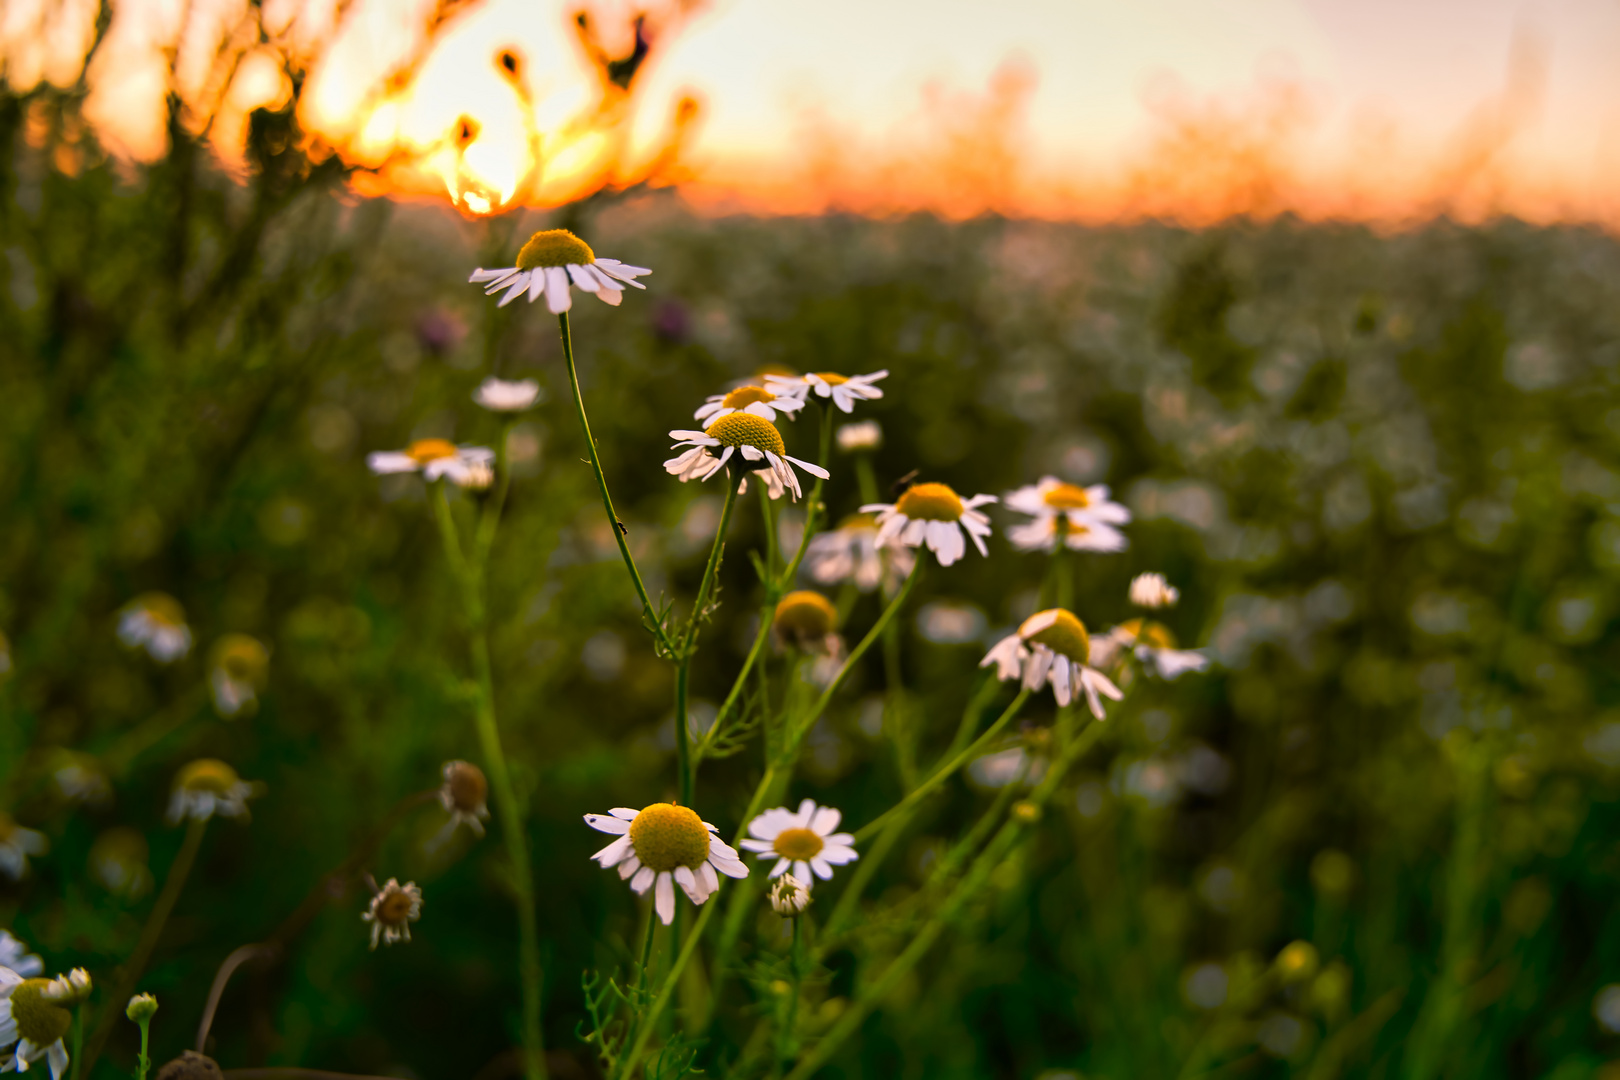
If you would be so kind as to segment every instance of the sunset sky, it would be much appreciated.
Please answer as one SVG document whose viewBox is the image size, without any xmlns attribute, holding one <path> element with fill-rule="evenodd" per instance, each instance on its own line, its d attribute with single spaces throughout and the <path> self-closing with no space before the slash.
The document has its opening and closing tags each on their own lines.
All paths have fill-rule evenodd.
<svg viewBox="0 0 1620 1080">
<path fill-rule="evenodd" d="M 602 111 L 600 81 L 571 26 L 579 5 L 546 0 L 488 0 L 457 15 L 437 36 L 411 88 L 379 99 L 375 87 L 421 37 L 427 0 L 360 0 L 323 50 L 306 101 L 306 123 L 361 160 L 379 160 L 399 144 L 434 154 L 434 185 L 463 183 L 493 200 L 557 201 L 591 178 L 649 157 L 666 137 L 677 100 L 691 94 L 703 107 L 684 154 L 686 188 L 695 202 L 779 210 L 931 208 L 958 215 L 993 210 L 1073 217 L 1292 209 L 1319 216 L 1391 218 L 1448 210 L 1469 216 L 1504 210 L 1538 218 L 1616 219 L 1620 203 L 1611 193 L 1620 145 L 1620 0 L 997 0 L 714 0 L 683 17 L 653 5 L 654 54 L 630 103 Z M 140 74 L 176 17 L 179 0 L 124 0 L 98 86 L 102 114 L 137 156 L 161 133 L 139 117 L 162 82 Z M 590 5 L 604 52 L 628 52 L 630 18 L 641 7 L 610 0 Z M 323 0 L 267 0 L 267 13 L 320 27 Z M 458 158 L 445 142 L 462 115 L 475 119 L 479 134 Z M 518 85 L 491 58 L 514 46 L 526 61 Z M 17 72 L 17 6 L 50 0 L 17 0 L 5 22 L 11 71 Z M 257 91 L 248 79 L 237 100 L 274 97 L 276 81 L 266 64 Z M 545 163 L 544 177 L 523 188 L 532 148 Z M 240 0 L 216 0 L 223 26 Z"/>
</svg>

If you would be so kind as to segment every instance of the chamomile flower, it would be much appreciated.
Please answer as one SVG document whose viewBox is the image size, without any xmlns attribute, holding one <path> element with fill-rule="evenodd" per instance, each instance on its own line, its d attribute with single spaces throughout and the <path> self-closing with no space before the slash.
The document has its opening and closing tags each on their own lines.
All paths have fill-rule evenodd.
<svg viewBox="0 0 1620 1080">
<path fill-rule="evenodd" d="M 1021 678 L 1023 687 L 1032 691 L 1041 689 L 1050 681 L 1059 706 L 1069 706 L 1077 690 L 1084 693 L 1091 712 L 1099 720 L 1106 719 L 1101 698 L 1121 700 L 1124 694 L 1106 675 L 1090 666 L 1090 640 L 1084 626 L 1078 618 L 1065 609 L 1055 608 L 1035 613 L 1023 622 L 1015 633 L 999 641 L 981 661 L 981 668 L 995 664 L 1000 680 Z"/>
<path fill-rule="evenodd" d="M 73 993 L 76 989 L 72 979 L 23 978 L 10 970 L 0 969 L 0 1046 L 16 1043 L 12 1060 L 2 1071 L 26 1071 L 42 1058 L 46 1060 L 54 1080 L 58 1080 L 66 1070 L 70 1059 L 63 1040 L 70 1030 L 73 1014 L 54 996 L 64 992 Z M 88 978 L 80 968 L 74 975 L 84 977 L 84 990 L 88 992 Z"/>
<path fill-rule="evenodd" d="M 76 751 L 58 748 L 50 752 L 46 767 L 59 794 L 69 802 L 89 806 L 101 806 L 111 801 L 112 787 L 105 770 L 98 759 L 91 755 Z"/>
<path fill-rule="evenodd" d="M 809 542 L 804 561 L 806 571 L 817 584 L 830 585 L 852 580 L 860 591 L 869 592 L 883 582 L 886 592 L 910 574 L 915 564 L 915 554 L 905 547 L 878 547 L 879 531 L 876 517 L 871 514 L 855 514 L 846 518 L 834 529 L 814 535 Z"/>
<path fill-rule="evenodd" d="M 24 978 L 41 975 L 44 969 L 44 963 L 40 956 L 28 953 L 27 946 L 8 931 L 0 929 L 0 968 L 5 968 Z"/>
<path fill-rule="evenodd" d="M 1097 642 L 1095 663 L 1102 667 L 1110 666 L 1126 653 L 1134 655 L 1147 671 L 1167 680 L 1172 680 L 1189 671 L 1202 671 L 1208 667 L 1210 659 L 1199 651 L 1177 649 L 1174 636 L 1164 624 L 1139 618 L 1130 620 L 1115 627 Z"/>
<path fill-rule="evenodd" d="M 21 826 L 8 814 L 0 811 L 0 872 L 14 880 L 19 880 L 28 872 L 28 856 L 44 854 L 49 846 L 44 834 Z"/>
<path fill-rule="evenodd" d="M 678 884 L 694 905 L 701 905 L 719 889 L 717 871 L 735 879 L 749 875 L 736 850 L 719 839 L 714 826 L 701 820 L 692 809 L 668 803 L 654 803 L 639 811 L 627 808 L 615 808 L 608 815 L 584 814 L 585 823 L 598 831 L 618 835 L 617 839 L 592 856 L 604 869 L 615 868 L 638 896 L 655 887 L 654 902 L 657 914 L 666 927 L 672 922 L 675 908 L 674 886 Z"/>
<path fill-rule="evenodd" d="M 487 806 L 488 783 L 484 773 L 476 766 L 466 761 L 454 760 L 444 764 L 442 772 L 443 782 L 438 792 L 440 803 L 451 817 L 444 830 L 447 834 L 459 825 L 464 824 L 481 838 L 486 833 L 481 820 L 489 817 Z"/>
<path fill-rule="evenodd" d="M 994 495 L 980 494 L 965 500 L 944 483 L 927 482 L 911 486 L 892 504 L 871 504 L 860 507 L 861 511 L 875 513 L 879 532 L 878 547 L 902 545 L 915 548 L 925 544 L 935 553 L 941 566 L 950 566 L 965 554 L 964 529 L 982 555 L 988 554 L 984 539 L 992 533 L 988 517 L 976 508 L 998 501 Z"/>
<path fill-rule="evenodd" d="M 772 621 L 773 635 L 780 646 L 837 657 L 842 654 L 844 644 L 836 632 L 837 611 L 833 604 L 820 593 L 809 590 L 795 590 L 784 595 L 776 607 Z"/>
<path fill-rule="evenodd" d="M 774 423 L 780 414 L 791 418 L 806 405 L 803 399 L 790 395 L 779 395 L 759 386 L 745 385 L 734 388 L 725 394 L 710 396 L 694 414 L 694 419 L 708 423 L 735 412 L 747 412 Z"/>
<path fill-rule="evenodd" d="M 217 759 L 199 759 L 186 764 L 177 775 L 168 813 L 170 823 L 177 823 L 185 818 L 208 819 L 217 813 L 224 816 L 244 819 L 249 816 L 246 801 L 255 794 L 254 786 L 242 780 L 231 766 Z"/>
<path fill-rule="evenodd" d="M 791 490 L 796 498 L 802 495 L 799 479 L 792 466 L 797 465 L 813 475 L 826 480 L 829 474 L 818 466 L 787 455 L 780 433 L 770 421 L 748 412 L 734 412 L 716 419 L 705 431 L 673 430 L 668 434 L 679 441 L 671 448 L 690 447 L 680 455 L 664 462 L 665 470 L 684 481 L 694 479 L 705 480 L 726 465 L 735 454 L 743 458 L 744 468 L 752 470 L 752 464 L 763 460 L 787 490 Z M 718 458 L 710 449 L 724 447 Z"/>
<path fill-rule="evenodd" d="M 1109 498 L 1109 488 L 1103 484 L 1082 488 L 1047 475 L 1037 483 L 1019 488 L 1007 494 L 1004 505 L 1017 512 L 1030 515 L 1034 520 L 1009 528 L 1008 539 L 1020 550 L 1055 550 L 1060 538 L 1069 549 L 1108 552 L 1124 550 L 1129 543 L 1117 527 L 1129 523 L 1131 516 L 1128 509 Z"/>
<path fill-rule="evenodd" d="M 856 401 L 882 399 L 883 391 L 872 384 L 888 376 L 887 369 L 868 374 L 849 376 L 834 372 L 809 373 L 802 376 L 788 376 L 770 375 L 766 377 L 767 388 L 779 394 L 796 396 L 803 401 L 812 392 L 823 398 L 829 398 L 836 407 L 846 414 L 852 413 Z"/>
<path fill-rule="evenodd" d="M 498 306 L 504 306 L 525 293 L 531 303 L 545 294 L 550 312 L 560 314 L 571 309 L 571 285 L 591 294 L 612 306 L 620 305 L 625 284 L 645 289 L 635 278 L 651 273 L 650 269 L 627 265 L 617 260 L 598 258 L 587 244 L 565 228 L 535 232 L 520 250 L 514 267 L 492 270 L 476 269 L 468 283 L 483 284 L 487 295 L 506 290 Z"/>
<path fill-rule="evenodd" d="M 531 379 L 510 381 L 488 376 L 481 384 L 473 396 L 475 403 L 492 412 L 520 412 L 529 409 L 539 401 L 541 394 L 539 383 Z"/>
<path fill-rule="evenodd" d="M 1179 591 L 1168 583 L 1164 575 L 1157 573 L 1146 573 L 1135 576 L 1129 587 L 1129 599 L 1132 604 L 1140 607 L 1157 608 L 1172 606 L 1176 604 L 1179 598 Z"/>
<path fill-rule="evenodd" d="M 118 636 L 123 645 L 133 649 L 144 648 L 155 661 L 166 664 L 182 658 L 189 652 L 192 644 L 192 635 L 186 624 L 183 610 L 173 597 L 161 592 L 151 592 L 139 596 L 124 607 L 119 615 Z"/>
<path fill-rule="evenodd" d="M 783 497 L 787 490 L 776 471 L 772 468 L 768 468 L 754 470 L 749 474 L 758 482 L 764 485 L 768 497 L 773 500 L 777 500 Z M 738 495 L 745 495 L 748 489 L 748 475 L 739 480 Z"/>
<path fill-rule="evenodd" d="M 420 471 L 428 482 L 447 477 L 458 484 L 467 481 L 480 466 L 487 468 L 496 456 L 491 448 L 473 446 L 458 446 L 444 439 L 430 438 L 415 441 L 402 451 L 374 452 L 367 455 L 367 463 L 372 472 L 380 475 Z"/>
<path fill-rule="evenodd" d="M 813 886 L 813 875 L 827 881 L 832 877 L 834 868 L 858 860 L 852 833 L 835 832 L 841 819 L 841 812 L 834 808 L 821 806 L 807 797 L 796 812 L 783 807 L 765 811 L 751 821 L 747 828 L 750 838 L 741 841 L 740 846 L 765 858 L 778 859 L 768 876 L 775 879 L 790 870 L 807 891 Z"/>
<path fill-rule="evenodd" d="M 255 638 L 244 634 L 233 633 L 222 636 L 211 651 L 210 689 L 216 711 L 223 717 L 232 718 L 245 713 L 251 714 L 257 707 L 257 695 L 267 683 L 269 654 L 265 646 Z"/>
<path fill-rule="evenodd" d="M 411 936 L 409 924 L 420 919 L 422 904 L 422 890 L 412 881 L 402 886 L 391 877 L 374 895 L 367 909 L 361 916 L 362 920 L 371 924 L 371 949 L 375 950 L 379 943 L 391 945 L 401 941 L 410 942 Z"/>
</svg>

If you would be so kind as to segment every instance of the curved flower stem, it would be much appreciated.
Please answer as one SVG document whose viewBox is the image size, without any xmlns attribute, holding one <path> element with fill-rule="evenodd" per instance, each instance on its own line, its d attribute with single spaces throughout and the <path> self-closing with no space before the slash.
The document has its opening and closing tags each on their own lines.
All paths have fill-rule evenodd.
<svg viewBox="0 0 1620 1080">
<path fill-rule="evenodd" d="M 650 631 L 663 649 L 674 652 L 675 644 L 668 635 L 650 598 L 625 538 L 627 530 L 619 520 L 613 506 L 595 441 L 591 433 L 579 384 L 572 345 L 568 313 L 564 312 L 559 315 L 561 339 L 577 415 L 589 450 L 591 462 L 605 511 L 625 565 L 643 608 L 643 613 Z"/>
<path fill-rule="evenodd" d="M 804 966 L 803 914 L 793 917 L 792 937 L 790 957 L 791 993 L 785 1016 L 778 1034 L 777 1057 L 783 1065 L 790 1063 L 797 1049 L 796 1030 Z"/>
<path fill-rule="evenodd" d="M 892 808 L 867 824 L 854 834 L 858 843 L 871 836 L 890 819 L 913 806 L 924 796 L 964 765 L 982 753 L 985 748 L 1016 715 L 1032 692 L 1026 688 L 1021 690 L 998 719 L 975 740 L 953 758 L 938 768 Z"/>
<path fill-rule="evenodd" d="M 185 836 L 136 946 L 121 971 L 92 1034 L 88 1048 L 83 1056 L 83 1075 L 92 1075 L 92 1069 L 104 1046 L 146 966 L 193 867 L 208 821 L 207 817 L 192 817 L 189 822 Z"/>
<path fill-rule="evenodd" d="M 535 910 L 533 874 L 520 805 L 516 796 L 501 743 L 495 710 L 492 668 L 488 642 L 487 614 L 483 598 L 484 560 L 469 564 L 463 556 L 457 528 L 441 481 L 432 486 L 435 509 L 447 557 L 455 569 L 469 625 L 469 644 L 475 681 L 474 710 L 475 724 L 512 870 L 512 880 L 519 920 L 519 972 L 521 987 L 522 1037 L 527 1080 L 544 1080 L 546 1073 L 543 1053 L 541 1011 L 543 980 Z"/>
<path fill-rule="evenodd" d="M 1004 824 L 935 915 L 913 938 L 907 947 L 875 981 L 862 988 L 855 1001 L 841 1013 L 833 1027 L 789 1075 L 787 1080 L 807 1080 L 822 1067 L 843 1042 L 858 1030 L 873 1009 L 903 976 L 911 970 L 949 925 L 954 922 L 988 882 L 994 871 L 1022 838 L 1031 822 L 1016 816 Z M 1028 800 L 1037 808 L 1043 806 L 1059 786 L 1069 767 L 1101 736 L 1102 724 L 1093 723 L 1060 757 Z"/>
<path fill-rule="evenodd" d="M 721 561 L 725 537 L 736 502 L 738 481 L 728 470 L 725 478 L 726 496 L 715 538 L 692 612 L 675 652 L 677 661 L 675 716 L 674 720 L 680 800 L 681 805 L 691 807 L 693 799 L 694 769 L 692 761 L 687 712 L 688 706 L 690 665 L 699 628 L 706 616 L 705 611 Z"/>
<path fill-rule="evenodd" d="M 611 1076 L 611 1080 L 625 1080 L 633 1075 L 648 1042 L 656 1029 L 659 1018 L 671 999 L 681 976 L 701 940 L 704 928 L 718 905 L 707 902 L 687 935 L 680 951 L 663 980 L 653 1002 L 639 1019 L 636 1034 L 628 1053 L 621 1058 L 618 1067 Z"/>
</svg>

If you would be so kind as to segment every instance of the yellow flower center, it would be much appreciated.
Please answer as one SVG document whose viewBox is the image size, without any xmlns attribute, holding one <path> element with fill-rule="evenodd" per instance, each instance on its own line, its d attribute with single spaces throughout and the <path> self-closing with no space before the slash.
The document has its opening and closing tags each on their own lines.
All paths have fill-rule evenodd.
<svg viewBox="0 0 1620 1080">
<path fill-rule="evenodd" d="M 10 995 L 11 1013 L 20 1037 L 41 1048 L 48 1046 L 63 1038 L 70 1028 L 72 1015 L 69 1011 L 54 1004 L 44 997 L 44 990 L 51 985 L 51 980 L 40 978 L 30 978 L 17 985 Z"/>
<path fill-rule="evenodd" d="M 177 786 L 189 792 L 204 792 L 220 795 L 228 793 L 240 783 L 239 775 L 228 764 L 216 759 L 199 759 L 184 766 L 178 775 Z"/>
<path fill-rule="evenodd" d="M 795 643 L 818 641 L 834 630 L 837 616 L 836 608 L 826 597 L 816 591 L 801 590 L 791 592 L 784 596 L 776 608 L 773 625 L 780 636 Z"/>
<path fill-rule="evenodd" d="M 710 835 L 698 815 L 689 808 L 666 803 L 654 803 L 644 808 L 631 823 L 628 833 L 638 861 L 657 872 L 671 872 L 682 866 L 695 870 L 708 859 L 710 847 Z"/>
<path fill-rule="evenodd" d="M 1133 642 L 1147 645 L 1152 648 L 1171 649 L 1176 648 L 1176 641 L 1170 630 L 1162 624 L 1137 618 L 1121 624 L 1120 629 L 1129 635 Z"/>
<path fill-rule="evenodd" d="M 863 530 L 876 531 L 877 527 L 875 514 L 856 513 L 847 516 L 840 521 L 836 527 L 839 530 Z"/>
<path fill-rule="evenodd" d="M 964 506 L 959 496 L 946 484 L 929 482 L 914 485 L 904 492 L 895 505 L 898 512 L 911 519 L 947 521 L 959 521 L 964 511 Z"/>
<path fill-rule="evenodd" d="M 486 807 L 487 795 L 487 781 L 481 769 L 466 762 L 456 762 L 446 771 L 446 787 L 452 805 L 459 811 L 470 813 L 480 812 Z"/>
<path fill-rule="evenodd" d="M 849 381 L 848 376 L 833 372 L 816 372 L 815 376 L 831 386 L 841 385 Z"/>
<path fill-rule="evenodd" d="M 138 602 L 148 618 L 159 625 L 172 627 L 184 625 L 184 614 L 178 602 L 165 593 L 149 593 L 140 597 Z"/>
<path fill-rule="evenodd" d="M 789 828 L 779 833 L 774 842 L 775 850 L 780 857 L 796 860 L 807 860 L 820 854 L 825 845 L 823 838 L 809 828 Z"/>
<path fill-rule="evenodd" d="M 404 889 L 394 888 L 385 892 L 376 908 L 376 919 L 387 925 L 404 925 L 410 918 L 414 904 L 411 894 Z"/>
<path fill-rule="evenodd" d="M 588 245 L 566 229 L 553 229 L 535 233 L 520 250 L 516 264 L 518 269 L 523 270 L 570 265 L 585 265 L 595 261 L 594 253 Z"/>
<path fill-rule="evenodd" d="M 774 425 L 760 417 L 747 413 L 735 412 L 717 419 L 705 430 L 705 434 L 727 446 L 749 446 L 781 456 L 785 453 L 785 445 L 779 432 Z"/>
<path fill-rule="evenodd" d="M 1043 495 L 1043 500 L 1047 506 L 1060 510 L 1075 510 L 1087 508 L 1091 505 L 1091 500 L 1083 488 L 1069 483 L 1060 483 Z"/>
<path fill-rule="evenodd" d="M 240 682 L 256 682 L 263 676 L 267 663 L 267 655 L 263 645 L 255 639 L 246 635 L 230 634 L 221 639 L 216 649 L 217 663 L 231 679 Z"/>
<path fill-rule="evenodd" d="M 1019 630 L 1026 641 L 1046 646 L 1054 652 L 1078 663 L 1085 663 L 1089 656 L 1089 637 L 1083 623 L 1074 615 L 1065 609 L 1058 608 L 1038 613 L 1027 620 Z M 1024 627 L 1049 621 L 1049 625 L 1032 633 L 1025 633 Z"/>
<path fill-rule="evenodd" d="M 415 441 L 404 452 L 419 465 L 424 465 L 432 461 L 454 457 L 456 453 L 456 447 L 450 441 L 434 438 Z"/>
<path fill-rule="evenodd" d="M 721 403 L 723 408 L 741 410 L 754 403 L 767 403 L 775 400 L 777 396 L 764 388 L 750 385 L 736 388 L 725 395 Z"/>
</svg>

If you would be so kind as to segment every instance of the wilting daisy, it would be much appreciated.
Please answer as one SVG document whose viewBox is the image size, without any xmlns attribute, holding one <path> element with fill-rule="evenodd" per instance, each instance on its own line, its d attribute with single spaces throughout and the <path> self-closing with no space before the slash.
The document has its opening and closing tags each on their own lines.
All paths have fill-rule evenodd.
<svg viewBox="0 0 1620 1080">
<path fill-rule="evenodd" d="M 439 801 L 451 818 L 443 830 L 446 834 L 463 823 L 480 837 L 486 833 L 481 819 L 488 819 L 487 799 L 488 785 L 484 772 L 476 766 L 466 761 L 455 760 L 445 763 L 442 772 L 443 782 L 438 792 Z"/>
<path fill-rule="evenodd" d="M 122 643 L 130 648 L 144 648 L 152 658 L 160 663 L 169 663 L 184 657 L 191 649 L 192 635 L 185 622 L 184 613 L 178 602 L 166 593 L 150 592 L 138 597 L 123 608 L 119 617 L 118 635 Z"/>
<path fill-rule="evenodd" d="M 804 399 L 790 395 L 779 395 L 759 386 L 745 385 L 733 389 L 726 394 L 709 396 L 704 404 L 693 414 L 696 420 L 710 422 L 735 412 L 747 412 L 774 423 L 779 413 L 791 419 L 805 404 Z"/>
<path fill-rule="evenodd" d="M 536 232 L 520 250 L 514 267 L 492 270 L 476 269 L 469 278 L 469 283 L 484 284 L 486 295 L 506 290 L 498 306 L 504 306 L 525 293 L 532 303 L 544 293 L 551 313 L 558 314 L 571 309 L 571 285 L 592 294 L 610 305 L 619 306 L 625 284 L 645 289 L 635 278 L 651 273 L 650 269 L 627 265 L 617 260 L 598 258 L 587 244 L 565 228 Z"/>
<path fill-rule="evenodd" d="M 267 684 L 269 652 L 257 639 L 243 634 L 233 633 L 222 636 L 212 649 L 210 670 L 210 689 L 215 707 L 221 716 L 230 718 L 257 708 L 257 693 Z"/>
<path fill-rule="evenodd" d="M 1175 605 L 1179 598 L 1179 591 L 1168 583 L 1165 577 L 1158 573 L 1145 573 L 1134 577 L 1129 588 L 1129 598 L 1131 603 L 1137 606 L 1149 608 L 1161 608 Z"/>
<path fill-rule="evenodd" d="M 81 968 L 70 976 L 51 980 L 41 978 L 23 978 L 10 970 L 0 969 L 0 1046 L 16 1042 L 13 1060 L 6 1068 L 25 1072 L 42 1058 L 46 1060 L 54 1080 L 59 1080 L 70 1062 L 63 1040 L 71 1028 L 72 1013 L 66 1006 L 82 1000 L 89 990 L 89 977 Z"/>
<path fill-rule="evenodd" d="M 1136 657 L 1148 671 L 1170 681 L 1187 671 L 1202 671 L 1209 665 L 1210 659 L 1197 650 L 1177 650 L 1174 635 L 1162 623 L 1138 618 L 1130 620 L 1115 627 L 1097 641 L 1094 662 L 1101 667 L 1109 667 L 1124 653 L 1128 652 Z"/>
<path fill-rule="evenodd" d="M 420 888 L 412 881 L 402 886 L 392 877 L 375 894 L 361 917 L 363 921 L 371 923 L 371 949 L 375 950 L 380 943 L 391 945 L 401 941 L 409 942 L 411 938 L 409 924 L 421 918 L 422 894 Z"/>
<path fill-rule="evenodd" d="M 488 410 L 495 412 L 520 412 L 531 408 L 541 398 L 539 383 L 531 379 L 510 381 L 488 376 L 481 384 L 472 397 L 475 403 Z"/>
<path fill-rule="evenodd" d="M 42 974 L 44 969 L 43 961 L 40 956 L 28 953 L 26 945 L 6 930 L 0 930 L 0 968 L 5 968 L 24 978 Z"/>
<path fill-rule="evenodd" d="M 1009 528 L 1008 539 L 1020 550 L 1055 550 L 1060 536 L 1069 549 L 1109 552 L 1124 550 L 1128 545 L 1126 538 L 1115 526 L 1129 523 L 1131 516 L 1128 509 L 1109 498 L 1109 489 L 1105 484 L 1081 488 L 1048 475 L 1035 484 L 1019 488 L 1007 494 L 1004 505 L 1017 512 L 1030 515 L 1035 520 Z"/>
<path fill-rule="evenodd" d="M 840 426 L 836 432 L 836 441 L 840 450 L 851 453 L 878 449 L 882 444 L 882 430 L 877 422 L 868 420 Z"/>
<path fill-rule="evenodd" d="M 747 829 L 751 838 L 742 840 L 740 846 L 765 858 L 774 857 L 778 860 L 768 877 L 775 878 L 790 870 L 807 890 L 813 885 L 813 875 L 827 881 L 832 877 L 833 867 L 855 861 L 859 856 L 853 846 L 855 837 L 849 833 L 834 832 L 842 818 L 839 810 L 829 807 L 818 807 L 812 799 L 804 799 L 796 813 L 784 807 L 765 811 L 750 822 Z"/>
<path fill-rule="evenodd" d="M 983 538 L 992 534 L 988 516 L 975 508 L 998 501 L 995 496 L 982 494 L 964 500 L 946 484 L 930 482 L 912 485 L 892 504 L 870 504 L 861 507 L 862 512 L 876 513 L 879 532 L 877 543 L 879 547 L 902 545 L 915 548 L 925 543 L 935 554 L 941 566 L 950 566 L 965 554 L 964 529 L 982 555 L 988 555 Z"/>
<path fill-rule="evenodd" d="M 734 849 L 719 839 L 714 826 L 701 820 L 692 809 L 668 803 L 654 803 L 638 811 L 627 808 L 614 808 L 609 815 L 584 814 L 585 823 L 602 832 L 619 835 L 617 839 L 592 856 L 604 869 L 617 867 L 620 876 L 639 896 L 656 885 L 654 901 L 657 914 L 666 927 L 674 920 L 674 886 L 678 883 L 694 905 L 702 905 L 719 887 L 716 871 L 734 878 L 745 878 L 749 872 Z"/>
<path fill-rule="evenodd" d="M 1016 632 L 997 643 L 982 660 L 980 666 L 996 665 L 998 678 L 1004 681 L 1021 677 L 1023 688 L 1039 691 L 1050 680 L 1059 705 L 1069 705 L 1077 689 L 1084 692 L 1090 710 L 1098 720 L 1106 719 L 1100 698 L 1104 696 L 1116 701 L 1123 699 L 1123 692 L 1101 672 L 1089 666 L 1090 642 L 1085 627 L 1077 617 L 1065 609 L 1056 608 L 1038 612 L 1026 619 Z"/>
<path fill-rule="evenodd" d="M 461 485 L 472 479 L 480 468 L 487 470 L 495 455 L 492 449 L 475 446 L 458 446 L 444 439 L 432 438 L 414 441 L 403 451 L 374 452 L 367 455 L 367 466 L 376 474 L 390 474 L 420 471 L 429 482 L 445 477 Z"/>
<path fill-rule="evenodd" d="M 794 396 L 804 400 L 811 391 L 823 398 L 830 398 L 835 406 L 847 414 L 853 412 L 854 403 L 861 400 L 875 400 L 883 398 L 883 391 L 872 384 L 888 376 L 886 369 L 869 374 L 848 376 L 833 372 L 809 373 L 802 376 L 766 375 L 766 386 L 779 394 Z"/>
<path fill-rule="evenodd" d="M 887 589 L 910 574 L 915 564 L 915 554 L 903 547 L 878 548 L 879 530 L 876 517 L 871 514 L 855 514 L 846 518 L 834 529 L 814 535 L 809 542 L 804 561 L 806 571 L 813 580 L 826 586 L 852 580 L 862 592 L 872 591 L 881 581 Z"/>
<path fill-rule="evenodd" d="M 665 469 L 685 482 L 692 479 L 705 480 L 726 465 L 738 453 L 745 463 L 765 462 L 785 488 L 792 491 L 796 499 L 803 493 L 792 466 L 797 465 L 813 475 L 826 480 L 829 474 L 818 466 L 787 455 L 781 435 L 772 423 L 756 415 L 745 412 L 733 412 L 714 421 L 705 431 L 675 430 L 668 434 L 679 441 L 672 448 L 691 447 L 677 457 L 664 462 Z M 710 450 L 717 447 L 725 447 L 717 458 Z"/>
<path fill-rule="evenodd" d="M 811 899 L 809 886 L 789 873 L 783 873 L 771 886 L 768 896 L 773 909 L 784 918 L 791 918 L 800 914 L 809 906 Z"/>
<path fill-rule="evenodd" d="M 170 823 L 177 823 L 184 818 L 207 819 L 216 814 L 236 818 L 248 818 L 246 800 L 255 794 L 253 786 L 242 780 L 231 766 L 217 759 L 199 759 L 186 764 L 177 775 L 168 813 Z"/>
<path fill-rule="evenodd" d="M 20 880 L 27 873 L 29 856 L 44 854 L 48 849 L 48 843 L 44 834 L 18 825 L 9 814 L 0 811 L 0 872 L 15 880 Z"/>
</svg>

